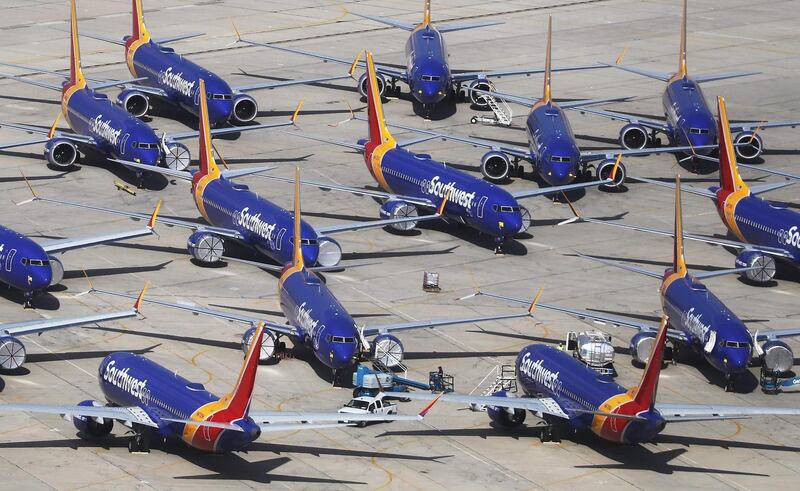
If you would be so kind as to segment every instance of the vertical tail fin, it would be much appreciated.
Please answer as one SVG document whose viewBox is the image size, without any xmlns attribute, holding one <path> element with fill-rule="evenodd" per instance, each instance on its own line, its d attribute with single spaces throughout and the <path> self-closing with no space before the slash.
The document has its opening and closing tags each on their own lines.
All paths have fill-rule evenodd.
<svg viewBox="0 0 800 491">
<path fill-rule="evenodd" d="M 143 17 L 143 10 L 141 0 L 132 0 L 132 37 L 134 40 L 138 40 L 142 39 L 149 42 L 150 37 L 149 32 L 145 25 Z"/>
<path fill-rule="evenodd" d="M 248 413 L 255 382 L 255 379 L 259 361 L 259 354 L 261 347 L 263 337 L 264 327 L 264 323 L 259 323 L 252 338 L 246 355 L 238 376 L 237 381 L 231 392 L 221 399 L 227 406 L 228 410 L 225 415 L 231 422 L 245 417 Z"/>
<path fill-rule="evenodd" d="M 214 159 L 212 145 L 210 130 L 210 125 L 208 116 L 207 99 L 204 80 L 201 77 L 199 87 L 200 96 L 199 135 L 199 159 L 200 175 L 205 176 L 207 175 L 216 178 L 220 176 L 220 170 Z"/>
<path fill-rule="evenodd" d="M 746 191 L 749 189 L 740 176 L 739 172 L 726 110 L 725 101 L 722 96 L 718 96 L 717 100 L 718 104 L 718 130 L 719 152 L 719 173 L 720 187 L 726 191 L 733 192 L 741 190 Z"/>
<path fill-rule="evenodd" d="M 678 74 L 681 78 L 687 76 L 686 55 L 686 36 L 687 14 L 687 4 L 688 0 L 684 0 L 683 3 L 680 40 L 680 48 L 679 59 Z"/>
<path fill-rule="evenodd" d="M 298 267 L 304 267 L 304 262 L 301 245 L 301 219 L 300 196 L 300 168 L 296 166 L 295 179 L 294 208 L 294 224 L 293 247 L 293 266 Z"/>
<path fill-rule="evenodd" d="M 682 213 L 681 198 L 681 193 L 680 174 L 676 178 L 674 232 L 674 245 L 673 272 L 684 275 L 687 274 L 687 268 L 685 262 L 683 247 Z"/>
<path fill-rule="evenodd" d="M 377 145 L 390 141 L 392 137 L 385 124 L 381 99 L 376 78 L 376 75 L 372 53 L 367 50 L 367 66 L 368 76 L 367 89 L 368 109 L 369 139 L 370 143 Z"/>
<path fill-rule="evenodd" d="M 76 7 L 75 0 L 71 0 L 71 21 L 70 25 L 71 43 L 70 74 L 69 86 L 81 86 L 85 85 L 85 79 L 81 69 L 77 22 Z"/>
<path fill-rule="evenodd" d="M 421 25 L 422 27 L 426 27 L 430 25 L 431 19 L 431 15 L 430 0 L 425 0 L 424 2 L 423 21 Z"/>
<path fill-rule="evenodd" d="M 652 352 L 644 370 L 640 383 L 636 388 L 632 389 L 634 401 L 644 407 L 652 409 L 655 401 L 665 345 L 668 316 L 662 315 L 661 323 L 656 334 L 656 339 Z"/>
<path fill-rule="evenodd" d="M 548 21 L 548 28 L 547 41 L 546 54 L 544 78 L 544 83 L 542 101 L 545 103 L 550 103 L 552 99 L 551 88 L 551 48 L 552 26 L 552 16 L 549 16 Z"/>
</svg>

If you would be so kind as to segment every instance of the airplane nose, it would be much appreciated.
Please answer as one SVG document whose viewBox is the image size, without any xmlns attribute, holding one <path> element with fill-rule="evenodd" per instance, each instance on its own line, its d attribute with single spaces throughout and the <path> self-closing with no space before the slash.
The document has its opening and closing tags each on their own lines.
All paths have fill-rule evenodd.
<svg viewBox="0 0 800 491">
<path fill-rule="evenodd" d="M 50 286 L 52 279 L 52 270 L 48 267 L 28 267 L 27 272 L 26 285 L 25 289 L 30 290 L 42 290 Z"/>
<path fill-rule="evenodd" d="M 571 165 L 557 162 L 551 162 L 549 170 L 542 175 L 543 179 L 550 185 L 555 186 L 568 184 L 574 181 L 577 176 L 575 169 Z"/>
<path fill-rule="evenodd" d="M 319 254 L 319 246 L 316 244 L 305 244 L 301 246 L 303 258 L 306 265 L 310 266 L 316 264 L 318 260 Z"/>
<path fill-rule="evenodd" d="M 416 94 L 418 101 L 424 104 L 434 104 L 440 102 L 446 97 L 447 93 L 445 89 L 442 85 L 428 82 L 419 84 Z"/>
<path fill-rule="evenodd" d="M 351 344 L 337 344 L 331 348 L 329 355 L 330 367 L 336 369 L 343 368 L 349 366 L 354 362 L 356 353 L 355 345 Z"/>
<path fill-rule="evenodd" d="M 208 107 L 210 126 L 216 126 L 229 120 L 233 110 L 233 105 L 232 101 L 220 100 L 216 100 L 212 101 L 209 101 Z"/>
<path fill-rule="evenodd" d="M 725 366 L 727 371 L 731 373 L 737 373 L 746 370 L 749 362 L 750 354 L 747 350 L 739 348 L 729 350 L 724 354 L 723 363 Z"/>
</svg>

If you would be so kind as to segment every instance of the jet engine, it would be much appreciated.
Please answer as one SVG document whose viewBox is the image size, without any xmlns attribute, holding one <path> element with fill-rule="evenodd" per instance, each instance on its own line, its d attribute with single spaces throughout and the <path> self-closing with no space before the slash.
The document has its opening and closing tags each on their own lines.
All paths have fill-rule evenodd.
<svg viewBox="0 0 800 491">
<path fill-rule="evenodd" d="M 527 231 L 531 224 L 532 218 L 532 213 L 524 206 L 520 205 L 520 212 L 522 220 L 522 225 L 518 233 L 523 233 Z"/>
<path fill-rule="evenodd" d="M 318 245 L 319 251 L 317 259 L 318 264 L 324 267 L 329 267 L 338 265 L 342 257 L 342 249 L 339 243 L 335 240 L 329 237 L 318 237 Z"/>
<path fill-rule="evenodd" d="M 610 159 L 602 161 L 597 167 L 596 173 L 599 180 L 604 180 L 610 178 L 611 174 L 616 163 L 616 160 Z M 601 186 L 606 189 L 616 189 L 624 183 L 626 176 L 626 168 L 624 163 L 620 162 L 613 182 L 607 185 Z"/>
<path fill-rule="evenodd" d="M 793 367 L 793 351 L 787 344 L 779 340 L 769 340 L 761 346 L 763 366 L 766 371 L 776 374 L 788 372 Z"/>
<path fill-rule="evenodd" d="M 244 123 L 252 121 L 258 115 L 258 105 L 255 99 L 249 95 L 240 93 L 234 96 L 232 118 L 235 123 Z"/>
<path fill-rule="evenodd" d="M 523 424 L 526 418 L 526 411 L 523 409 L 513 409 L 495 406 L 487 406 L 487 412 L 492 422 L 500 426 L 507 428 L 517 427 Z M 510 397 L 506 391 L 498 391 L 491 395 L 495 397 Z"/>
<path fill-rule="evenodd" d="M 751 160 L 760 156 L 763 151 L 763 142 L 760 136 L 754 132 L 750 131 L 745 131 L 738 134 L 734 139 L 734 149 L 737 156 L 745 160 Z"/>
<path fill-rule="evenodd" d="M 491 182 L 503 182 L 509 175 L 511 165 L 508 156 L 501 152 L 497 151 L 489 151 L 481 157 L 481 171 L 484 177 Z"/>
<path fill-rule="evenodd" d="M 73 416 L 72 421 L 76 429 L 83 434 L 95 438 L 99 438 L 108 435 L 111 431 L 113 427 L 113 420 L 105 418 L 98 418 L 82 416 Z M 87 407 L 103 407 L 106 405 L 98 401 L 90 400 L 84 400 L 78 404 L 78 406 Z"/>
<path fill-rule="evenodd" d="M 26 350 L 24 344 L 16 338 L 11 336 L 0 336 L 0 369 L 7 370 L 14 370 L 20 367 L 25 363 L 26 357 Z"/>
<path fill-rule="evenodd" d="M 64 274 L 64 267 L 62 262 L 58 259 L 52 256 L 49 256 L 49 260 L 51 271 L 51 286 L 58 285 L 63 280 Z"/>
<path fill-rule="evenodd" d="M 191 256 L 202 263 L 209 264 L 220 262 L 224 252 L 224 242 L 222 238 L 214 234 L 201 231 L 192 233 L 187 241 L 187 247 Z"/>
<path fill-rule="evenodd" d="M 415 205 L 399 200 L 389 200 L 382 205 L 380 209 L 380 217 L 383 219 L 392 219 L 414 217 L 418 216 L 418 211 Z M 414 229 L 417 225 L 418 221 L 410 221 L 389 225 L 389 227 L 399 231 L 408 231 Z"/>
<path fill-rule="evenodd" d="M 377 336 L 372 343 L 372 355 L 373 359 L 378 361 L 388 368 L 393 368 L 401 364 L 404 352 L 404 348 L 401 341 L 395 336 L 388 334 L 382 334 Z"/>
<path fill-rule="evenodd" d="M 63 169 L 71 167 L 77 160 L 79 155 L 76 145 L 69 140 L 62 138 L 54 138 L 46 142 L 44 148 L 44 155 L 49 165 L 56 168 Z"/>
<path fill-rule="evenodd" d="M 162 141 L 163 163 L 169 168 L 173 170 L 183 171 L 187 169 L 191 162 L 191 153 L 187 146 L 177 142 L 163 143 Z"/>
<path fill-rule="evenodd" d="M 648 145 L 649 139 L 646 128 L 638 124 L 627 124 L 620 130 L 619 139 L 621 145 L 628 150 L 639 150 L 643 149 Z"/>
<path fill-rule="evenodd" d="M 275 355 L 277 344 L 277 336 L 271 331 L 265 330 L 262 338 L 262 342 L 259 353 L 259 362 L 265 362 L 271 359 Z M 242 349 L 245 355 L 248 351 L 250 343 L 256 331 L 256 327 L 252 327 L 244 333 L 242 340 Z"/>
<path fill-rule="evenodd" d="M 630 343 L 630 352 L 633 358 L 634 362 L 644 365 L 647 363 L 655 346 L 656 334 L 651 332 L 639 332 L 632 337 Z"/>
<path fill-rule="evenodd" d="M 755 283 L 762 284 L 769 282 L 775 277 L 776 271 L 776 263 L 773 257 L 757 251 L 745 251 L 736 256 L 735 265 L 738 268 L 752 268 L 741 273 L 742 278 Z"/>
<path fill-rule="evenodd" d="M 149 98 L 143 93 L 134 89 L 128 89 L 121 91 L 117 98 L 116 104 L 132 115 L 137 118 L 144 116 L 148 111 L 150 107 Z"/>
<path fill-rule="evenodd" d="M 479 93 L 471 89 L 476 89 L 484 91 L 493 91 L 495 88 L 491 81 L 484 79 L 476 79 L 469 83 L 468 88 L 468 96 L 471 103 L 478 108 L 488 108 L 488 103 L 485 94 Z"/>
<path fill-rule="evenodd" d="M 358 90 L 362 97 L 367 97 L 367 84 L 368 76 L 366 72 L 359 78 L 358 85 Z M 376 77 L 378 92 L 380 97 L 383 97 L 387 85 L 384 77 L 380 74 L 376 72 Z"/>
</svg>

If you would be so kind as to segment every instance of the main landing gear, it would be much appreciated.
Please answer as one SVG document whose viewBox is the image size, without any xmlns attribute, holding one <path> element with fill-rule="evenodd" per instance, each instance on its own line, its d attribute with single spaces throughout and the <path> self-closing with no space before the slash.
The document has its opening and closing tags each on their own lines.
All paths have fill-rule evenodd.
<svg viewBox="0 0 800 491">
<path fill-rule="evenodd" d="M 547 414 L 543 414 L 542 417 L 546 424 L 542 429 L 539 436 L 542 443 L 561 443 L 560 432 L 561 434 L 560 427 L 562 423 L 559 418 Z"/>
<path fill-rule="evenodd" d="M 149 453 L 150 449 L 149 442 L 147 436 L 140 432 L 138 432 L 128 440 L 128 449 L 130 453 Z"/>
</svg>

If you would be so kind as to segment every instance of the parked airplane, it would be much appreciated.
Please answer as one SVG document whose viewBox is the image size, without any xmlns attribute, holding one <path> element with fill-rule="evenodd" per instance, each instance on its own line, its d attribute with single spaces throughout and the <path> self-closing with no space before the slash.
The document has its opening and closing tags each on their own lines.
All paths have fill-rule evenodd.
<svg viewBox="0 0 800 491">
<path fill-rule="evenodd" d="M 773 281 L 777 268 L 776 258 L 782 263 L 797 268 L 800 262 L 800 213 L 771 203 L 757 196 L 793 184 L 797 181 L 790 181 L 748 186 L 740 176 L 725 105 L 724 97 L 718 97 L 719 120 L 717 129 L 720 135 L 719 148 L 720 178 L 719 186 L 703 189 L 692 186 L 682 185 L 683 191 L 709 198 L 714 202 L 724 225 L 739 241 L 724 239 L 697 234 L 686 234 L 684 238 L 732 248 L 738 250 L 735 266 L 743 268 L 742 276 L 748 281 L 763 284 Z M 646 227 L 602 222 L 609 225 L 669 236 L 671 232 Z M 676 184 L 640 177 L 634 179 L 665 187 L 674 188 Z M 758 170 L 799 179 L 795 174 L 765 169 L 759 166 Z"/>
<path fill-rule="evenodd" d="M 541 99 L 519 96 L 478 88 L 469 89 L 477 97 L 491 97 L 522 105 L 531 109 L 525 124 L 529 143 L 529 149 L 476 138 L 447 134 L 430 130 L 414 130 L 422 133 L 489 149 L 481 159 L 481 171 L 488 180 L 501 183 L 511 175 L 523 175 L 523 169 L 518 161 L 523 160 L 531 162 L 534 173 L 550 185 L 563 185 L 581 179 L 588 178 L 593 170 L 599 180 L 608 179 L 615 164 L 614 156 L 640 156 L 658 153 L 690 152 L 691 146 L 650 149 L 612 149 L 585 151 L 580 150 L 564 109 L 584 108 L 590 105 L 605 103 L 623 99 L 589 99 L 558 103 L 552 98 L 551 75 L 551 46 L 552 18 L 549 18 L 543 93 Z M 624 182 L 626 173 L 625 166 L 620 164 L 617 176 L 610 188 L 618 187 Z"/>
<path fill-rule="evenodd" d="M 253 84 L 232 87 L 220 76 L 192 62 L 165 44 L 202 35 L 198 34 L 175 35 L 165 38 L 152 38 L 144 23 L 142 0 L 132 0 L 132 34 L 119 38 L 83 33 L 83 36 L 123 46 L 125 51 L 125 61 L 133 77 L 142 77 L 142 84 L 128 83 L 117 97 L 117 104 L 136 117 L 144 116 L 150 108 L 150 97 L 155 97 L 199 116 L 201 93 L 199 86 L 201 78 L 205 81 L 210 121 L 214 127 L 227 122 L 237 124 L 248 123 L 258 115 L 258 102 L 247 93 L 258 90 L 271 89 L 294 85 L 326 82 L 349 78 L 351 74 L 332 77 Z"/>
<path fill-rule="evenodd" d="M 129 441 L 128 448 L 131 452 L 149 452 L 148 436 L 152 435 L 167 440 L 181 440 L 191 447 L 203 451 L 220 453 L 241 450 L 267 432 L 330 428 L 344 426 L 361 421 L 422 420 L 435 402 L 431 403 L 416 416 L 386 415 L 375 414 L 347 415 L 347 423 L 341 423 L 342 415 L 337 412 L 290 412 L 255 410 L 250 407 L 258 363 L 257 348 L 260 344 L 265 328 L 260 324 L 256 329 L 237 379 L 232 391 L 221 398 L 207 391 L 202 384 L 188 381 L 175 372 L 137 354 L 120 352 L 109 355 L 100 364 L 98 375 L 100 388 L 109 404 L 94 400 L 85 400 L 74 406 L 19 403 L 0 404 L 0 411 L 57 414 L 70 418 L 82 437 L 89 439 L 100 438 L 110 433 L 116 420 L 131 428 L 135 434 Z"/>
<path fill-rule="evenodd" d="M 291 134 L 309 139 L 335 144 L 363 152 L 368 171 L 384 191 L 308 181 L 300 182 L 313 186 L 380 198 L 385 201 L 380 210 L 381 216 L 392 218 L 417 216 L 419 209 L 427 210 L 436 209 L 444 196 L 449 193 L 450 198 L 443 209 L 446 216 L 494 238 L 497 253 L 501 251 L 505 241 L 526 230 L 530 222 L 530 212 L 518 203 L 519 199 L 614 183 L 617 179 L 617 167 L 610 169 L 606 179 L 599 181 L 510 192 L 432 159 L 429 155 L 412 153 L 404 147 L 411 143 L 398 142 L 387 129 L 379 94 L 372 54 L 367 51 L 368 81 L 368 138 L 355 144 L 307 135 L 299 132 Z M 267 179 L 290 181 L 276 176 L 259 175 Z M 414 228 L 404 224 L 395 228 L 406 230 Z M 414 143 L 432 138 L 428 137 L 410 141 Z"/>
<path fill-rule="evenodd" d="M 157 300 L 147 300 L 151 303 L 253 325 L 264 321 L 267 331 L 260 352 L 261 359 L 265 361 L 275 356 L 280 336 L 289 337 L 295 346 L 309 348 L 321 363 L 333 370 L 335 377 L 338 370 L 350 368 L 356 363 L 366 358 L 376 359 L 389 369 L 398 366 L 403 358 L 403 344 L 393 333 L 398 331 L 528 317 L 530 311 L 487 316 L 415 321 L 369 326 L 358 326 L 352 317 L 327 286 L 313 271 L 306 267 L 300 244 L 294 241 L 292 260 L 285 265 L 278 282 L 280 306 L 288 322 L 284 324 L 235 313 Z M 295 181 L 295 197 L 294 236 L 300 235 L 302 224 L 300 214 L 299 169 Z M 248 345 L 255 330 L 251 327 L 243 336 L 243 348 Z M 121 296 L 112 292 L 103 293 Z"/>
<path fill-rule="evenodd" d="M 48 287 L 60 283 L 63 278 L 64 267 L 60 259 L 53 255 L 71 250 L 154 234 L 153 229 L 161 204 L 160 200 L 144 228 L 105 234 L 47 241 L 41 244 L 16 231 L 0 226 L 0 282 L 23 292 L 25 308 L 31 306 L 34 296 Z"/>
<path fill-rule="evenodd" d="M 715 295 L 700 280 L 728 274 L 745 272 L 750 268 L 742 267 L 689 274 L 684 257 L 680 189 L 679 185 L 676 189 L 675 203 L 674 254 L 672 267 L 663 272 L 653 271 L 636 266 L 584 255 L 589 259 L 661 280 L 660 298 L 664 313 L 671 320 L 667 335 L 675 346 L 685 346 L 701 356 L 715 369 L 725 375 L 725 390 L 734 390 L 737 379 L 745 372 L 754 354 L 770 373 L 784 373 L 790 370 L 793 364 L 793 353 L 790 347 L 778 338 L 800 335 L 800 328 L 762 331 L 751 334 L 746 325 Z M 630 351 L 635 361 L 643 365 L 648 361 L 655 341 L 656 325 L 631 317 L 538 303 L 540 307 L 566 313 L 582 319 L 589 319 L 639 330 L 630 340 Z M 526 303 L 522 300 L 500 295 L 478 292 L 491 297 Z"/>
<path fill-rule="evenodd" d="M 200 169 L 195 173 L 165 168 L 154 168 L 153 171 L 191 182 L 191 191 L 195 205 L 209 225 L 204 225 L 191 221 L 172 218 L 161 219 L 166 225 L 186 228 L 193 231 L 187 242 L 187 248 L 192 257 L 204 264 L 216 263 L 224 258 L 224 240 L 233 240 L 250 248 L 278 263 L 273 269 L 280 273 L 283 265 L 292 260 L 292 243 L 297 235 L 292 235 L 293 217 L 291 212 L 249 190 L 248 185 L 232 182 L 232 178 L 272 169 L 265 167 L 221 171 L 213 156 L 207 102 L 203 98 L 200 111 L 201 131 L 199 139 Z M 299 235 L 305 263 L 319 270 L 337 267 L 342 257 L 342 248 L 330 235 L 347 231 L 388 226 L 402 227 L 421 221 L 439 219 L 440 213 L 424 217 L 393 217 L 389 219 L 364 222 L 353 222 L 315 228 L 303 221 Z M 112 209 L 51 198 L 39 197 L 34 193 L 33 199 L 94 210 L 141 219 L 143 214 Z M 144 170 L 150 167 L 137 162 L 113 160 L 126 166 Z M 200 91 L 204 90 L 204 80 L 200 79 Z M 444 196 L 440 207 L 448 198 Z"/>
<path fill-rule="evenodd" d="M 159 139 L 153 129 L 110 101 L 106 95 L 97 91 L 103 88 L 130 83 L 113 81 L 89 84 L 81 69 L 75 2 L 71 0 L 71 49 L 70 76 L 60 86 L 24 77 L 0 74 L 5 77 L 61 92 L 61 111 L 50 129 L 18 123 L 0 122 L 0 127 L 7 127 L 42 136 L 33 140 L 0 145 L 0 150 L 42 143 L 46 144 L 44 154 L 49 166 L 60 169 L 68 169 L 79 160 L 79 148 L 95 150 L 111 158 L 137 162 L 146 166 L 156 166 L 163 161 L 169 168 L 183 170 L 189 166 L 191 160 L 188 148 L 178 141 L 198 136 L 199 131 L 187 131 L 162 135 Z M 242 127 L 216 128 L 211 131 L 212 135 L 226 134 L 292 125 L 296 112 L 289 122 L 269 124 L 259 124 Z M 55 129 L 62 113 L 73 132 L 65 132 Z M 37 69 L 41 72 L 63 76 L 60 72 Z M 143 174 L 139 171 L 140 180 Z"/>
<path fill-rule="evenodd" d="M 418 392 L 403 393 L 403 398 L 424 400 L 440 398 L 442 402 L 487 405 L 487 412 L 493 423 L 502 428 L 517 427 L 524 423 L 527 410 L 544 419 L 547 425 L 540 434 L 542 441 L 558 440 L 562 428 L 573 431 L 588 429 L 601 438 L 614 443 L 642 443 L 652 441 L 670 423 L 748 418 L 758 415 L 800 415 L 800 409 L 790 408 L 720 405 L 716 404 L 679 404 L 655 402 L 668 330 L 668 318 L 665 314 L 656 332 L 652 355 L 646 365 L 639 384 L 629 389 L 603 378 L 568 353 L 550 346 L 535 344 L 522 348 L 516 360 L 517 378 L 524 394 L 519 398 L 502 391 L 490 396 L 479 396 L 451 393 L 440 395 Z"/>
<path fill-rule="evenodd" d="M 27 356 L 26 348 L 19 336 L 34 334 L 40 335 L 45 332 L 72 327 L 96 324 L 101 322 L 136 317 L 139 312 L 142 299 L 147 289 L 146 283 L 130 310 L 94 314 L 85 316 L 44 319 L 7 323 L 0 323 L 0 369 L 8 371 L 17 369 L 25 363 Z"/>
<path fill-rule="evenodd" d="M 627 123 L 620 131 L 619 141 L 624 148 L 636 150 L 660 145 L 660 139 L 656 137 L 656 133 L 664 133 L 672 145 L 691 146 L 694 150 L 688 153 L 687 159 L 701 158 L 714 150 L 718 135 L 713 115 L 700 88 L 700 83 L 753 75 L 758 72 L 731 72 L 693 76 L 688 75 L 686 59 L 686 38 L 687 0 L 683 0 L 678 71 L 674 73 L 660 72 L 619 64 L 621 56 L 613 66 L 622 70 L 658 80 L 667 83 L 662 99 L 665 120 L 637 116 L 603 109 L 579 107 L 580 111 L 594 114 Z M 738 132 L 734 140 L 734 150 L 742 159 L 756 159 L 763 151 L 763 140 L 759 134 L 762 129 L 800 125 L 800 120 L 788 121 L 761 121 L 728 123 L 728 130 Z"/>
<path fill-rule="evenodd" d="M 471 23 L 450 23 L 436 27 L 431 21 L 430 8 L 430 0 L 425 0 L 423 23 L 417 24 L 397 20 L 355 13 L 355 15 L 406 30 L 411 32 L 405 47 L 406 60 L 405 69 L 387 65 L 376 65 L 376 81 L 379 95 L 400 95 L 401 91 L 396 82 L 401 81 L 408 85 L 410 95 L 423 106 L 427 118 L 435 106 L 452 94 L 462 100 L 467 100 L 479 108 L 489 108 L 489 102 L 468 89 L 494 90 L 494 85 L 490 79 L 516 75 L 527 75 L 545 72 L 543 68 L 530 68 L 484 71 L 451 70 L 449 63 L 449 55 L 442 33 L 500 24 L 494 21 Z M 348 65 L 353 62 L 344 59 L 315 53 L 299 49 L 242 39 L 237 30 L 237 42 L 309 56 L 326 61 Z M 368 74 L 364 73 L 358 80 L 358 89 L 363 98 L 368 96 Z M 569 71 L 602 68 L 602 64 L 594 64 L 559 68 L 554 71 Z"/>
</svg>

